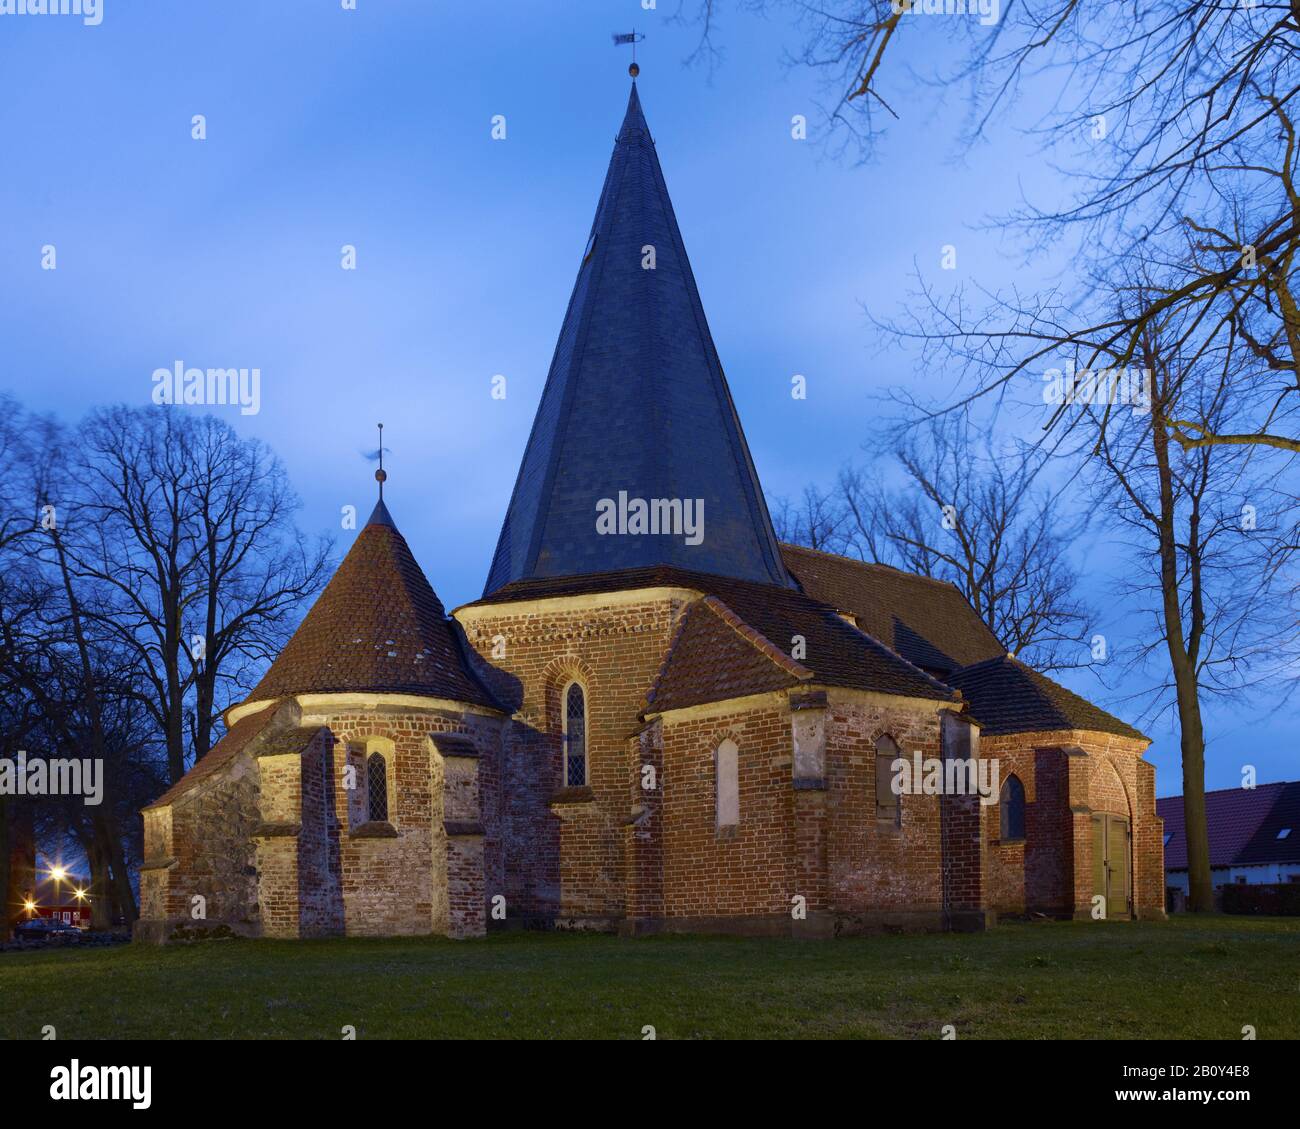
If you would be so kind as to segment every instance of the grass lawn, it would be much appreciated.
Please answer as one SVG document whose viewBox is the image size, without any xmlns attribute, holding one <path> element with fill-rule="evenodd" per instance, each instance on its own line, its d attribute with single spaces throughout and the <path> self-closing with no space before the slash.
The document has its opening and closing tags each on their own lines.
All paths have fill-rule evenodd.
<svg viewBox="0 0 1300 1129">
<path fill-rule="evenodd" d="M 1167 923 L 1009 923 L 985 934 L 888 936 L 823 942 L 709 937 L 618 938 L 567 934 L 510 933 L 461 944 L 440 939 L 206 942 L 157 948 L 138 946 L 0 954 L 0 1038 L 40 1038 L 43 1025 L 54 1024 L 58 1038 L 340 1038 L 343 1025 L 355 1025 L 358 1038 L 641 1038 L 643 1025 L 654 1025 L 658 1038 L 939 1038 L 942 1025 L 955 1024 L 958 1038 L 1157 1038 L 1240 1039 L 1243 1025 L 1253 1025 L 1260 1039 L 1300 1039 L 1300 919 L 1178 918 Z"/>
</svg>

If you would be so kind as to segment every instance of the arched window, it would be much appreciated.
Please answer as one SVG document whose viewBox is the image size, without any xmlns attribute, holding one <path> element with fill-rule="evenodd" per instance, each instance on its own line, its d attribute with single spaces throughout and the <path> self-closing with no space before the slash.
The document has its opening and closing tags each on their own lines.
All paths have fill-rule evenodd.
<svg viewBox="0 0 1300 1129">
<path fill-rule="evenodd" d="M 739 826 L 738 748 L 734 741 L 725 738 L 718 747 L 715 754 L 716 799 L 716 820 L 718 829 Z"/>
<path fill-rule="evenodd" d="M 388 803 L 386 762 L 382 753 L 374 752 L 369 755 L 366 764 L 367 788 L 367 819 L 371 822 L 386 822 L 388 818 Z"/>
<path fill-rule="evenodd" d="M 890 821 L 896 826 L 901 825 L 901 797 L 893 790 L 894 774 L 893 762 L 901 756 L 899 748 L 895 741 L 889 735 L 882 735 L 876 739 L 875 748 L 876 813 L 878 821 Z"/>
<path fill-rule="evenodd" d="M 1025 794 L 1023 785 L 1014 774 L 1007 777 L 1002 786 L 1000 793 L 1000 834 L 1003 841 L 1023 840 L 1025 836 Z"/>
<path fill-rule="evenodd" d="M 576 682 L 571 684 L 564 690 L 563 707 L 564 782 L 568 787 L 578 787 L 587 785 L 587 761 L 585 696 L 582 686 Z"/>
</svg>

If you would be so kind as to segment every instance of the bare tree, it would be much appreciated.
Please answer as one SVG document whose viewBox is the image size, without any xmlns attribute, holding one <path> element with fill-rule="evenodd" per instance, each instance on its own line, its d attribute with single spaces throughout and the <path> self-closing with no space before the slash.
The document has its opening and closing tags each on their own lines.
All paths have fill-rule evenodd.
<svg viewBox="0 0 1300 1129">
<path fill-rule="evenodd" d="M 164 737 L 171 780 L 178 780 L 191 761 L 207 753 L 220 712 L 239 691 L 247 689 L 260 664 L 277 653 L 290 633 L 296 608 L 324 585 L 329 545 L 310 546 L 292 524 L 298 503 L 280 463 L 259 442 L 240 439 L 228 426 L 210 417 L 193 418 L 176 409 L 156 410 L 121 408 L 96 412 L 80 427 L 67 467 L 68 500 L 59 551 L 65 555 L 72 588 L 84 591 L 80 611 L 137 657 L 142 684 L 138 698 Z"/>
<path fill-rule="evenodd" d="M 1192 414 L 1169 419 L 1170 437 L 1181 446 L 1256 445 L 1300 451 L 1300 321 L 1295 278 L 1300 222 L 1294 107 L 1300 87 L 1294 64 L 1300 49 L 1300 2 L 1247 4 L 1217 0 L 1154 0 L 1140 5 L 1103 0 L 1026 0 L 968 4 L 966 14 L 929 18 L 926 0 L 731 0 L 734 10 L 779 9 L 793 13 L 802 30 L 798 59 L 826 76 L 828 137 L 845 133 L 864 155 L 878 149 L 883 124 L 899 118 L 907 86 L 925 82 L 936 99 L 959 89 L 964 97 L 965 143 L 981 140 L 989 123 L 1032 105 L 1036 116 L 1022 121 L 1076 192 L 1068 203 L 1023 207 L 993 222 L 1024 234 L 1032 251 L 1074 235 L 1073 254 L 1089 274 L 1117 280 L 1131 256 L 1172 266 L 1161 282 L 1119 313 L 1090 301 L 1092 288 L 1028 299 L 1015 293 L 997 295 L 996 308 L 1014 314 L 1013 322 L 971 318 L 968 295 L 955 295 L 941 315 L 955 318 L 972 343 L 999 329 L 1000 364 L 984 369 L 968 396 L 989 395 L 1043 366 L 1054 352 L 1080 353 L 1082 367 L 1135 363 L 1144 334 L 1182 313 L 1180 353 L 1235 337 L 1247 342 L 1257 363 L 1237 369 L 1236 428 L 1227 432 Z M 702 0 L 691 8 L 701 32 L 700 57 L 716 58 L 715 36 L 725 0 Z M 946 71 L 921 77 L 940 39 L 956 40 L 958 62 Z"/>
<path fill-rule="evenodd" d="M 829 552 L 844 553 L 848 547 L 849 514 L 836 491 L 823 492 L 815 484 L 807 484 L 798 503 L 793 503 L 787 498 L 776 498 L 773 505 L 773 522 L 778 538 L 782 541 Z"/>
<path fill-rule="evenodd" d="M 853 517 L 854 541 L 875 559 L 956 584 L 994 634 L 1013 652 L 1041 670 L 1056 670 L 1091 665 L 1094 659 L 1087 642 L 1093 631 L 1094 614 L 1076 594 L 1080 579 L 1067 554 L 1086 529 L 1086 519 L 1072 515 L 1041 479 L 1046 458 L 1039 450 L 1013 446 L 997 451 L 986 434 L 981 441 L 969 419 L 957 415 L 931 422 L 918 433 L 905 433 L 895 454 L 909 481 L 904 491 L 872 488 L 859 472 L 846 471 L 841 477 L 841 493 Z"/>
<path fill-rule="evenodd" d="M 903 473 L 903 485 L 890 486 L 886 466 L 845 466 L 833 490 L 824 494 L 810 485 L 798 510 L 778 504 L 778 529 L 782 538 L 954 583 L 1003 645 L 1041 670 L 1088 666 L 1093 660 L 1087 643 L 1095 617 L 1076 593 L 1080 577 L 1067 558 L 1070 547 L 1083 532 L 1085 521 L 1071 517 L 1039 479 L 1046 456 L 1025 448 L 995 450 L 989 440 L 980 441 L 967 418 L 955 414 L 900 433 L 892 458 Z"/>
<path fill-rule="evenodd" d="M 1202 707 L 1210 696 L 1242 696 L 1247 689 L 1271 684 L 1284 692 L 1292 685 L 1300 631 L 1294 589 L 1287 591 L 1287 569 L 1294 558 L 1298 500 L 1279 486 L 1279 474 L 1292 460 L 1260 446 L 1244 452 L 1217 444 L 1178 445 L 1175 419 L 1191 411 L 1215 428 L 1231 427 L 1240 405 L 1235 402 L 1236 366 L 1251 354 L 1246 343 L 1217 357 L 1212 372 L 1188 374 L 1186 366 L 1212 364 L 1203 351 L 1187 356 L 1178 351 L 1182 327 L 1172 320 L 1143 334 L 1140 359 L 1150 376 L 1150 411 L 1113 411 L 1110 404 L 1084 403 L 1079 412 L 1096 441 L 1080 449 L 1105 472 L 1095 481 L 1102 511 L 1128 538 L 1134 559 L 1146 567 L 1130 575 L 1127 587 L 1153 619 L 1153 631 L 1139 635 L 1130 669 L 1157 666 L 1157 696 L 1143 689 L 1150 716 L 1168 708 L 1175 712 L 1180 735 L 1191 910 L 1213 909 L 1207 824 L 1204 803 L 1205 736 Z"/>
</svg>

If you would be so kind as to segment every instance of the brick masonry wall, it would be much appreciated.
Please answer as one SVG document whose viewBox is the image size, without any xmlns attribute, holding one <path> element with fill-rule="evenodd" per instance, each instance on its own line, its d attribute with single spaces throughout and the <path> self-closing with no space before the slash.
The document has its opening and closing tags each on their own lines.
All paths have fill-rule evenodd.
<svg viewBox="0 0 1300 1129">
<path fill-rule="evenodd" d="M 299 833 L 297 837 L 297 894 L 299 935 L 305 937 L 341 935 L 345 929 L 341 888 L 341 858 L 337 798 L 333 786 L 335 743 L 331 733 L 323 729 L 311 742 L 291 770 L 299 773 L 298 792 L 301 804 Z"/>
<path fill-rule="evenodd" d="M 797 843 L 792 767 L 791 730 L 788 706 L 783 702 L 763 708 L 752 708 L 718 716 L 674 718 L 671 714 L 664 718 L 661 787 L 662 821 L 662 906 L 666 918 L 707 918 L 790 914 L 794 895 L 805 896 L 810 911 L 821 909 L 816 880 L 801 872 L 798 861 L 809 845 Z M 738 746 L 739 825 L 732 828 L 717 828 L 714 751 L 728 737 Z"/>
<path fill-rule="evenodd" d="M 300 749 L 259 756 L 257 742 L 172 806 L 145 812 L 146 863 L 175 859 L 174 866 L 152 865 L 142 872 L 142 915 L 151 939 L 163 939 L 176 924 L 191 926 L 190 900 L 195 893 L 207 897 L 207 929 L 223 922 L 239 933 L 286 938 L 329 935 L 388 935 L 438 933 L 471 937 L 483 933 L 491 865 L 500 869 L 500 854 L 486 848 L 498 818 L 502 720 L 446 708 L 382 705 L 371 708 L 344 707 L 335 712 L 318 706 L 301 724 L 322 729 Z M 369 743 L 386 755 L 389 828 L 367 823 L 365 760 Z M 431 744 L 431 732 L 469 736 L 477 755 L 443 757 Z M 348 764 L 356 768 L 355 789 L 346 788 Z M 455 821 L 450 839 L 444 822 Z"/>
<path fill-rule="evenodd" d="M 983 755 L 999 757 L 1002 779 L 1014 771 L 1026 789 L 1026 842 L 1018 845 L 1000 843 L 1000 810 L 991 808 L 989 827 L 995 907 L 1004 912 L 1036 911 L 1088 917 L 1093 893 L 1091 816 L 1094 811 L 1128 818 L 1132 835 L 1132 902 L 1137 917 L 1163 916 L 1163 823 L 1155 814 L 1154 767 L 1140 757 L 1146 742 L 1092 731 L 1059 731 L 982 737 Z M 1065 756 L 1065 748 L 1080 748 L 1084 756 Z"/>
<path fill-rule="evenodd" d="M 499 756 L 499 722 L 473 714 L 383 706 L 378 709 L 312 712 L 310 719 L 327 725 L 334 742 L 332 781 L 338 846 L 340 910 L 347 935 L 389 936 L 448 932 L 451 907 L 448 890 L 449 860 L 445 818 L 479 816 L 469 806 L 478 804 L 477 787 L 453 779 L 451 815 L 444 814 L 444 759 L 430 746 L 429 733 L 455 733 L 469 736 L 490 766 Z M 389 822 L 396 833 L 394 837 L 359 837 L 353 834 L 365 820 L 366 754 L 374 741 L 387 756 Z M 468 855 L 463 850 L 454 855 L 458 868 L 468 863 L 481 869 L 478 877 L 455 871 L 477 887 L 482 902 L 484 856 L 481 843 Z M 345 788 L 345 768 L 350 762 L 356 768 L 355 791 Z M 495 771 L 491 767 L 485 775 L 490 787 L 495 787 Z M 460 902 L 462 919 L 467 908 Z"/>
<path fill-rule="evenodd" d="M 876 818 L 875 740 L 882 735 L 891 735 L 906 759 L 918 751 L 927 758 L 941 755 L 938 711 L 871 705 L 833 695 L 830 708 L 826 775 L 829 805 L 828 894 L 831 909 L 845 918 L 841 928 L 920 923 L 928 916 L 937 925 L 942 914 L 944 893 L 941 797 L 921 795 L 902 795 L 900 822 Z"/>
<path fill-rule="evenodd" d="M 566 924 L 611 927 L 626 916 L 625 858 L 636 755 L 630 739 L 642 726 L 640 715 L 671 638 L 677 615 L 689 600 L 682 595 L 633 594 L 462 609 L 460 617 L 470 643 L 496 673 L 490 677 L 495 689 L 510 702 L 515 717 L 506 742 L 501 781 L 500 840 L 503 854 L 501 872 L 509 921 L 542 918 Z M 574 678 L 585 686 L 587 709 L 587 770 L 590 793 L 557 798 L 563 787 L 561 693 Z"/>
</svg>

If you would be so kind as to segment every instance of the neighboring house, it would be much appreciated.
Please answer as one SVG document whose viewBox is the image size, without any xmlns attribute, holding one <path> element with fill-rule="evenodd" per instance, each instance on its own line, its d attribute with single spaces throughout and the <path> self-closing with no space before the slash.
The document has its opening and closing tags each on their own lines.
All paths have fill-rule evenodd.
<svg viewBox="0 0 1300 1129">
<path fill-rule="evenodd" d="M 91 925 L 91 909 L 89 900 L 84 892 L 89 883 L 85 880 L 69 874 L 56 883 L 53 879 L 46 879 L 35 890 L 25 895 L 20 921 L 39 918 L 55 919 L 87 930 Z M 82 896 L 77 896 L 77 891 L 82 891 Z"/>
<path fill-rule="evenodd" d="M 1236 788 L 1207 792 L 1205 796 L 1212 884 L 1216 888 L 1231 884 L 1268 884 L 1300 882 L 1300 781 L 1258 785 L 1254 789 Z M 1166 885 L 1185 897 L 1188 892 L 1187 849 L 1182 796 L 1157 799 L 1157 810 L 1164 823 Z"/>
<path fill-rule="evenodd" d="M 332 579 L 249 698 L 226 711 L 227 735 L 146 812 L 138 938 L 220 929 L 269 937 L 419 934 L 479 936 L 491 925 L 556 925 L 637 933 L 671 930 L 827 935 L 874 929 L 982 929 L 1000 913 L 1159 918 L 1164 912 L 1163 856 L 1144 735 L 1010 656 L 953 585 L 778 543 L 709 330 L 635 85 L 585 249 L 575 248 L 576 283 L 481 598 L 447 614 L 381 498 Z M 1001 789 L 988 798 L 931 790 L 896 793 L 897 763 L 917 756 L 943 768 L 999 768 Z M 461 419 L 412 419 L 431 444 Z M 474 467 L 455 468 L 472 490 Z"/>
</svg>

